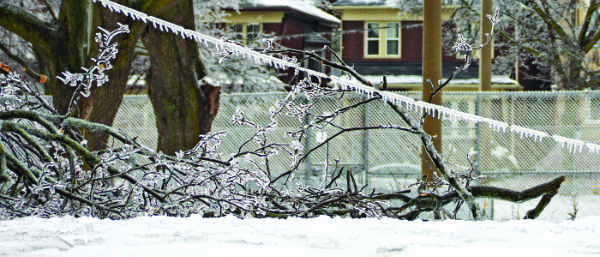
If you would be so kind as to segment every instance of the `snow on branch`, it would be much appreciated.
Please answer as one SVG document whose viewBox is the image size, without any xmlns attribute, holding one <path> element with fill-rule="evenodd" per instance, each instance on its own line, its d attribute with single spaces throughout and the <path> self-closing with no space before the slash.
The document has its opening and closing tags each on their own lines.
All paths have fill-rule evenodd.
<svg viewBox="0 0 600 257">
<path fill-rule="evenodd" d="M 248 58 L 259 64 L 271 66 L 278 69 L 286 69 L 290 68 L 316 78 L 331 81 L 331 84 L 341 88 L 351 90 L 361 94 L 370 96 L 379 95 L 384 102 L 395 104 L 420 113 L 429 114 L 440 119 L 449 119 L 455 121 L 464 121 L 488 125 L 493 130 L 504 133 L 508 132 L 517 133 L 522 139 L 526 137 L 541 141 L 545 138 L 553 140 L 571 152 L 587 150 L 594 153 L 600 153 L 600 145 L 556 135 L 551 135 L 545 132 L 515 125 L 511 125 L 504 122 L 460 111 L 414 99 L 388 91 L 381 91 L 373 87 L 362 84 L 355 80 L 331 76 L 323 73 L 299 66 L 297 62 L 283 58 L 279 58 L 252 50 L 247 47 L 192 30 L 186 29 L 181 26 L 152 16 L 109 0 L 90 0 L 94 3 L 99 3 L 105 8 L 117 13 L 121 13 L 133 19 L 148 23 L 164 32 L 169 32 L 180 36 L 185 39 L 191 39 L 207 47 L 213 47 L 220 51 L 225 50 L 230 55 Z"/>
</svg>

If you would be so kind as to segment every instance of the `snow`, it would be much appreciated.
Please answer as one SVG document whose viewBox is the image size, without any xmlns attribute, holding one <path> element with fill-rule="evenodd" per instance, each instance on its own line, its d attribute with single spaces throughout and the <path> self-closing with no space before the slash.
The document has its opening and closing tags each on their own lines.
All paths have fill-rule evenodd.
<svg viewBox="0 0 600 257">
<path fill-rule="evenodd" d="M 513 165 L 514 167 L 518 168 L 519 166 L 518 161 L 515 156 L 507 154 L 509 153 L 509 150 L 499 145 L 498 145 L 491 151 L 491 155 L 500 160 L 505 158 L 510 161 Z"/>
<path fill-rule="evenodd" d="M 408 162 L 404 162 L 400 163 L 396 162 L 397 163 L 389 163 L 377 166 L 374 167 L 369 169 L 369 172 L 374 173 L 389 171 L 398 171 L 398 170 L 402 171 L 407 170 L 416 171 L 420 171 L 421 168 L 420 164 L 416 164 Z"/>
<path fill-rule="evenodd" d="M 332 5 L 341 6 L 398 6 L 398 1 L 392 0 L 341 0 L 336 2 Z"/>
<path fill-rule="evenodd" d="M 248 1 L 251 5 L 263 7 L 286 7 L 294 10 L 311 16 L 316 17 L 329 22 L 337 24 L 341 24 L 340 20 L 334 16 L 320 9 L 312 4 L 312 2 L 300 0 L 252 0 Z"/>
<path fill-rule="evenodd" d="M 424 82 L 422 76 L 416 75 L 385 75 L 388 84 L 419 84 Z M 501 75 L 492 75 L 491 82 L 494 84 L 507 84 L 518 85 L 518 82 L 512 79 L 507 76 Z M 479 78 L 469 78 L 467 79 L 454 79 L 450 81 L 450 84 L 479 84 L 480 82 Z M 372 75 L 363 76 L 369 81 L 377 83 L 381 83 L 384 75 L 377 75 L 379 76 Z"/>
<path fill-rule="evenodd" d="M 0 222 L 0 240 L 3 246 L 0 250 L 0 256 L 109 256 L 113 257 L 128 256 L 274 256 L 490 256 L 598 256 L 600 252 L 600 217 L 589 217 L 573 221 L 558 222 L 529 220 L 499 221 L 415 221 L 411 222 L 388 219 L 355 219 L 322 217 L 311 219 L 240 219 L 233 217 L 217 218 L 202 218 L 194 216 L 187 218 L 147 217 L 118 221 L 67 217 L 46 219 L 35 217 L 30 217 Z"/>
</svg>

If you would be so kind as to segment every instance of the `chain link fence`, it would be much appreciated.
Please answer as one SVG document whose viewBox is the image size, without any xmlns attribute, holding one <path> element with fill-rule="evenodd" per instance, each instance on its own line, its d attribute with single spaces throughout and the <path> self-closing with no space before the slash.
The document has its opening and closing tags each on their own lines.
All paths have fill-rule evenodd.
<svg viewBox="0 0 600 257">
<path fill-rule="evenodd" d="M 600 155 L 584 151 L 570 151 L 550 139 L 536 140 L 512 133 L 492 130 L 485 125 L 445 119 L 442 123 L 443 157 L 453 172 L 462 173 L 471 172 L 486 177 L 476 182 L 483 184 L 521 190 L 547 181 L 561 175 L 567 175 L 567 180 L 552 204 L 562 207 L 552 211 L 547 215 L 600 215 Z M 403 190 L 415 183 L 420 176 L 421 146 L 417 136 L 400 130 L 379 129 L 375 130 L 347 132 L 324 144 L 302 164 L 300 177 L 306 183 L 316 184 L 324 183 L 326 177 L 331 177 L 334 170 L 343 167 L 357 176 L 358 182 L 381 191 Z M 443 105 L 453 109 L 557 135 L 596 143 L 600 143 L 600 92 L 580 92 L 443 92 Z M 252 121 L 262 126 L 270 123 L 269 108 L 285 97 L 285 93 L 244 93 L 222 95 L 219 113 L 213 124 L 213 131 L 228 131 L 222 143 L 223 154 L 229 154 L 239 151 L 239 147 L 257 131 L 249 127 L 231 124 L 230 120 L 238 108 Z M 138 136 L 140 141 L 151 147 L 156 147 L 156 131 L 152 106 L 147 96 L 126 96 L 115 121 L 115 126 L 132 135 Z M 375 101 L 344 113 L 333 123 L 343 128 L 382 125 L 405 125 L 401 118 L 383 102 Z M 322 114 L 365 100 L 364 96 L 346 93 L 343 98 L 327 98 L 316 101 L 311 113 Z M 297 130 L 309 121 L 288 117 L 281 117 L 277 119 L 278 125 L 269 135 L 269 142 L 290 142 L 288 132 Z M 320 144 L 340 130 L 332 127 L 311 130 L 304 145 L 305 151 Z M 288 170 L 293 162 L 286 154 L 269 160 L 272 174 L 282 173 Z M 491 216 L 498 212 L 493 209 L 506 208 L 496 201 L 490 203 Z M 519 210 L 512 207 L 509 213 L 503 216 L 520 215 Z M 242 150 L 250 150 L 257 146 L 250 141 Z M 421 99 L 421 95 L 417 93 L 403 93 L 416 99 Z"/>
</svg>

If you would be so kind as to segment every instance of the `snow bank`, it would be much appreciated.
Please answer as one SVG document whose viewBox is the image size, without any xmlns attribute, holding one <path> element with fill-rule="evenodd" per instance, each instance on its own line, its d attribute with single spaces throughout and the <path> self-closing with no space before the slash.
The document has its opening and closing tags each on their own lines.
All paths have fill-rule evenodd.
<svg viewBox="0 0 600 257">
<path fill-rule="evenodd" d="M 492 221 L 474 222 L 467 221 L 411 222 L 388 219 L 354 219 L 321 217 L 313 219 L 240 219 L 232 217 L 213 219 L 194 217 L 187 218 L 145 217 L 122 221 L 100 220 L 89 218 L 74 218 L 70 217 L 46 219 L 29 217 L 8 221 L 0 221 L 0 256 L 145 256 L 310 256 L 421 256 L 425 255 L 457 256 L 600 256 L 600 217 L 589 217 L 573 221 L 554 222 L 546 221 L 526 221 L 522 220 L 501 222 Z"/>
</svg>

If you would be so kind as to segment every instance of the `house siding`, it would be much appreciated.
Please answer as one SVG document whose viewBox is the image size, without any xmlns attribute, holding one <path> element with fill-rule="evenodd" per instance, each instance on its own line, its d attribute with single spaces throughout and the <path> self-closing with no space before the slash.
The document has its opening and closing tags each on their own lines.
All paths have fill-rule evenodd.
<svg viewBox="0 0 600 257">
<path fill-rule="evenodd" d="M 263 31 L 266 34 L 273 34 L 276 36 L 280 36 L 282 32 L 282 24 L 280 23 L 262 23 Z"/>
<path fill-rule="evenodd" d="M 263 23 L 263 29 L 264 33 L 271 33 L 276 36 L 280 36 L 281 38 L 277 43 L 291 49 L 303 50 L 308 47 L 319 48 L 323 47 L 323 43 L 307 43 L 305 37 L 311 30 L 315 32 L 328 32 L 322 36 L 331 42 L 331 34 L 333 31 L 332 27 L 321 24 L 315 21 L 304 19 L 293 14 L 287 13 L 286 14 L 280 23 Z M 288 69 L 282 72 L 285 74 L 280 77 L 284 82 L 293 82 L 295 71 L 292 69 Z M 300 60 L 303 58 L 301 54 L 286 54 L 289 56 L 293 56 Z M 326 59 L 331 59 L 331 54 L 327 52 Z M 328 73 L 332 70 L 328 68 L 323 71 Z"/>
<path fill-rule="evenodd" d="M 363 38 L 363 32 L 353 32 L 363 29 L 363 21 L 342 21 L 342 28 L 343 32 L 342 37 L 342 59 L 347 62 L 359 62 L 363 61 L 362 59 L 364 43 Z"/>
<path fill-rule="evenodd" d="M 418 75 L 422 75 L 422 44 L 423 32 L 422 21 L 410 20 L 401 21 L 402 26 L 401 43 L 401 56 L 398 58 L 365 58 L 364 51 L 364 21 L 343 21 L 343 31 L 362 31 L 360 32 L 351 32 L 343 33 L 342 40 L 342 57 L 345 62 L 355 67 L 356 72 L 366 75 L 380 75 L 395 74 Z M 464 60 L 457 59 L 455 54 L 444 52 L 443 57 L 443 66 L 444 76 L 449 76 Z M 463 72 L 460 77 L 473 77 L 473 71 L 468 72 Z"/>
<path fill-rule="evenodd" d="M 406 62 L 421 62 L 422 56 L 422 44 L 423 32 L 422 21 L 402 21 L 402 36 L 401 40 L 402 48 L 402 56 L 401 61 Z"/>
</svg>

